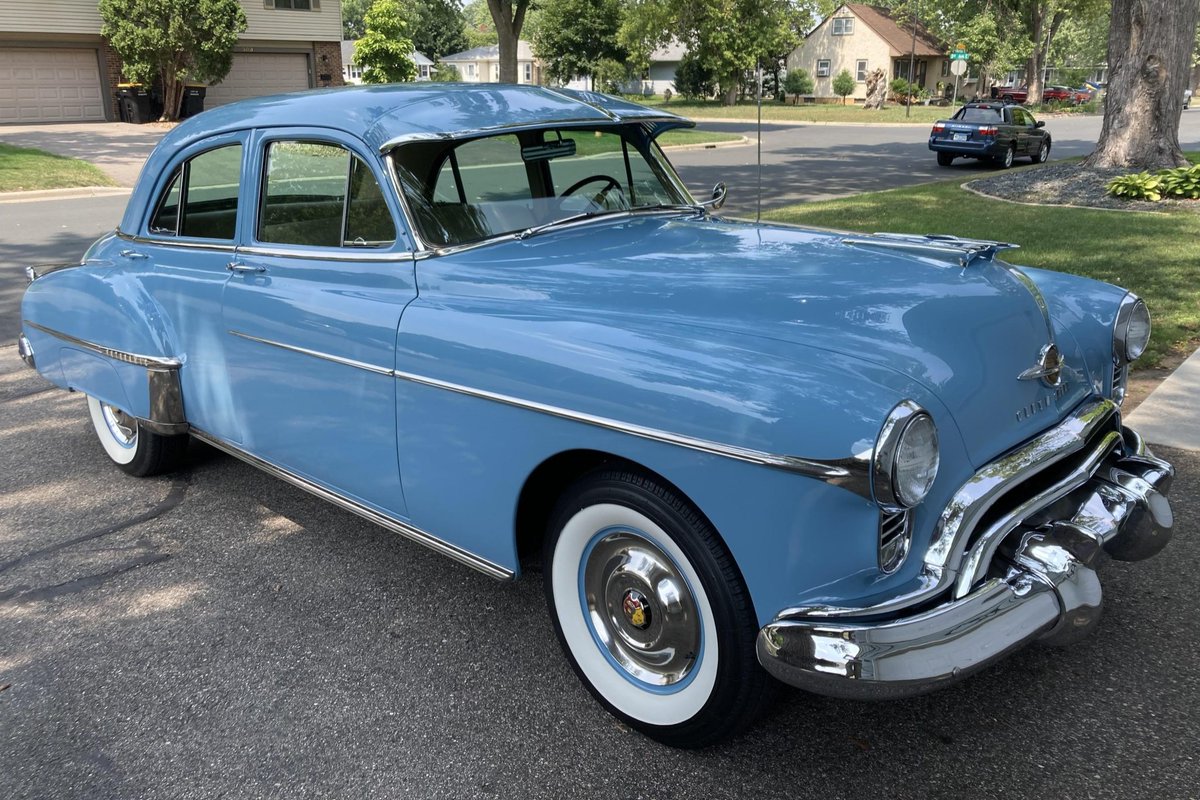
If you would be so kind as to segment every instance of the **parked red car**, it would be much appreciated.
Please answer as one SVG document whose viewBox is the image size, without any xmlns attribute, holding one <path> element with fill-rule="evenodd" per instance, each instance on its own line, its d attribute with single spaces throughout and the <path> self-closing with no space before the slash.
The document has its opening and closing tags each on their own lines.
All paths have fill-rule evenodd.
<svg viewBox="0 0 1200 800">
<path fill-rule="evenodd" d="M 1042 102 L 1046 103 L 1055 102 L 1063 103 L 1070 102 L 1074 102 L 1074 92 L 1070 87 L 1062 86 L 1047 86 L 1042 93 Z"/>
</svg>

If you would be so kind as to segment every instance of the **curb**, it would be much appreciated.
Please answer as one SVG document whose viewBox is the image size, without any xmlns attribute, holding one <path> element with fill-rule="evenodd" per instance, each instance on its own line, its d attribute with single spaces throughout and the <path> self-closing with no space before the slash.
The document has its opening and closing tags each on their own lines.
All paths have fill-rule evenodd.
<svg viewBox="0 0 1200 800">
<path fill-rule="evenodd" d="M 736 147 L 754 144 L 758 140 L 744 135 L 735 140 L 715 142 L 663 146 L 661 149 L 665 152 L 717 149 L 729 147 Z"/>
<path fill-rule="evenodd" d="M 973 180 L 960 184 L 959 188 L 985 199 L 1030 207 L 1043 208 L 1068 208 L 1093 211 L 1100 211 L 1126 214 L 1131 213 L 1139 213 L 1160 216 L 1165 216 L 1169 212 L 1154 211 L 1138 209 L 1122 209 L 1087 206 L 1071 204 L 1036 203 L 1032 202 L 1013 200 L 988 194 L 980 190 L 970 187 Z"/>
<path fill-rule="evenodd" d="M 132 188 L 126 187 L 71 187 L 73 188 L 7 192 L 0 193 L 0 204 L 56 199 L 74 199 L 90 197 L 97 197 L 127 195 L 132 192 Z"/>
</svg>

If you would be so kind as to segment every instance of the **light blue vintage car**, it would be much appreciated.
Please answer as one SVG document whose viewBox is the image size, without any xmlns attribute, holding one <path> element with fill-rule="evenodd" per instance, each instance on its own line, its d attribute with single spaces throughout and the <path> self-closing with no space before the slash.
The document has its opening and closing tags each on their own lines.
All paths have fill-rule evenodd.
<svg viewBox="0 0 1200 800">
<path fill-rule="evenodd" d="M 115 464 L 140 476 L 176 468 L 191 436 L 496 578 L 508 580 L 540 562 L 554 627 L 581 680 L 612 714 L 674 746 L 704 746 L 745 728 L 769 699 L 774 680 L 841 698 L 899 697 L 944 686 L 1035 640 L 1069 642 L 1096 625 L 1103 595 L 1094 567 L 1105 554 L 1132 561 L 1156 554 L 1170 539 L 1172 469 L 1120 420 L 1128 365 L 1144 351 L 1151 327 L 1145 304 L 1123 289 L 1067 275 L 1011 266 L 997 257 L 1008 244 L 934 236 L 860 235 L 722 220 L 691 197 L 654 140 L 687 120 L 603 95 L 524 86 L 419 85 L 309 92 L 238 103 L 202 114 L 167 134 L 148 161 L 118 230 L 94 243 L 79 264 L 31 270 L 19 343 L 23 359 L 56 385 L 86 394 L 97 437 Z"/>
</svg>

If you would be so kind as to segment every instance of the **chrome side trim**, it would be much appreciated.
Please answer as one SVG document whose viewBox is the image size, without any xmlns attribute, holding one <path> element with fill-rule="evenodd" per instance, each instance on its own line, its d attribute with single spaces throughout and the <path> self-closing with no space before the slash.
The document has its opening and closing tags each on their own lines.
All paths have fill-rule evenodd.
<svg viewBox="0 0 1200 800">
<path fill-rule="evenodd" d="M 232 252 L 237 249 L 236 245 L 191 240 L 174 237 L 146 237 L 127 233 L 118 228 L 114 231 L 118 237 L 126 241 L 143 244 L 150 244 L 197 249 L 203 249 L 224 252 Z"/>
<path fill-rule="evenodd" d="M 184 410 L 182 391 L 178 369 L 148 369 L 147 374 L 149 401 L 149 418 L 138 421 L 153 432 L 165 435 L 169 435 L 186 433 L 189 429 Z"/>
<path fill-rule="evenodd" d="M 633 424 L 484 390 L 473 388 L 412 373 L 396 370 L 394 377 L 418 384 L 503 404 L 638 437 L 750 463 L 776 468 L 816 478 L 847 489 L 870 500 L 869 459 L 853 457 L 835 460 L 819 460 L 772 453 L 720 443 Z"/>
<path fill-rule="evenodd" d="M 692 437 L 562 408 L 381 366 L 259 337 L 229 329 L 230 335 L 296 353 L 426 386 L 503 404 L 593 426 L 732 459 L 779 469 L 812 477 L 853 492 L 867 499 L 871 500 L 870 469 L 870 455 L 833 460 L 823 460 L 776 454 Z"/>
<path fill-rule="evenodd" d="M 233 330 L 228 330 L 228 334 L 247 340 L 343 365 L 390 377 L 395 374 L 391 369 L 306 348 L 274 341 Z"/>
<path fill-rule="evenodd" d="M 36 369 L 36 360 L 34 351 L 31 344 L 23 332 L 18 334 L 18 355 L 27 366 L 32 369 Z"/>
<path fill-rule="evenodd" d="M 292 484 L 322 499 L 326 500 L 386 529 L 406 537 L 454 560 L 501 580 L 511 580 L 516 576 L 513 571 L 440 539 L 405 522 L 370 508 L 281 467 L 259 458 L 236 446 L 204 432 L 193 428 L 191 432 L 196 439 L 237 458 L 269 474 Z"/>
<path fill-rule="evenodd" d="M 70 262 L 65 263 L 28 266 L 24 267 L 24 273 L 28 283 L 32 283 L 38 279 L 48 274 L 61 270 L 82 266 L 84 262 Z"/>
<path fill-rule="evenodd" d="M 177 369 L 182 365 L 182 361 L 178 359 L 134 354 L 97 344 L 33 322 L 26 319 L 24 324 L 66 342 L 122 362 L 144 367 L 171 370 Z"/>
</svg>

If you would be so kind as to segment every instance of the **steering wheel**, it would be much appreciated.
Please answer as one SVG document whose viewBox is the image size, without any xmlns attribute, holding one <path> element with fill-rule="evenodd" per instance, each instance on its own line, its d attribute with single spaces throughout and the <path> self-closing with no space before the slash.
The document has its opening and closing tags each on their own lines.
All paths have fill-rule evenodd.
<svg viewBox="0 0 1200 800">
<path fill-rule="evenodd" d="M 563 191 L 559 196 L 566 197 L 573 194 L 586 185 L 595 182 L 604 182 L 605 186 L 593 195 L 592 200 L 595 204 L 606 207 L 605 199 L 607 194 L 615 189 L 619 194 L 624 208 L 628 206 L 624 193 L 619 182 L 610 176 L 598 174 L 581 179 Z"/>
</svg>

